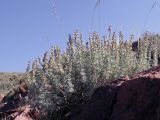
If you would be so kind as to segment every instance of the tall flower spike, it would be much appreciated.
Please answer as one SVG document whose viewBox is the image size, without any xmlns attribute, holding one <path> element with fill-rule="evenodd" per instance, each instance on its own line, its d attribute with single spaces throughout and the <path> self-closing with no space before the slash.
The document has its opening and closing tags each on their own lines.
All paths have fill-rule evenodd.
<svg viewBox="0 0 160 120">
<path fill-rule="evenodd" d="M 80 34 L 80 41 L 81 45 L 85 44 L 83 42 L 83 36 L 81 31 Z"/>
<path fill-rule="evenodd" d="M 117 41 L 116 37 L 116 33 L 114 31 L 112 38 L 112 46 L 113 50 L 115 50 L 117 46 L 117 42 L 116 39 Z"/>
<path fill-rule="evenodd" d="M 53 68 L 55 66 L 54 57 L 54 47 L 52 47 L 50 51 L 49 62 L 49 68 Z"/>
<path fill-rule="evenodd" d="M 108 31 L 108 37 L 111 38 L 112 30 L 111 31 L 111 26 L 109 26 Z"/>
<path fill-rule="evenodd" d="M 27 74 L 31 69 L 31 61 L 28 61 L 27 67 L 26 70 Z"/>
<path fill-rule="evenodd" d="M 45 72 L 48 68 L 48 52 L 49 51 L 45 52 L 43 59 L 43 69 Z"/>
<path fill-rule="evenodd" d="M 79 34 L 77 29 L 74 35 L 75 42 L 75 46 L 78 48 L 80 44 L 79 41 Z"/>
<path fill-rule="evenodd" d="M 124 45 L 124 41 L 122 40 L 124 40 L 122 32 L 120 30 L 119 35 L 119 44 L 120 48 L 121 48 L 125 47 L 122 45 Z"/>
</svg>

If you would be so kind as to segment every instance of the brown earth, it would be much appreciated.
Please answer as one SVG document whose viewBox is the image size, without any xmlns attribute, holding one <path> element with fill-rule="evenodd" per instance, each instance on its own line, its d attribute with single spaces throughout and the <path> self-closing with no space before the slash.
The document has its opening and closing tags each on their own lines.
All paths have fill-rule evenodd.
<svg viewBox="0 0 160 120">
<path fill-rule="evenodd" d="M 41 115 L 40 114 L 37 108 L 34 108 L 29 105 L 26 102 L 25 104 L 25 100 L 24 100 L 28 92 L 28 86 L 25 86 L 25 85 L 23 81 L 24 79 L 24 82 L 26 78 L 26 74 L 24 73 L 15 73 L 17 72 L 10 73 L 4 72 L 0 72 L 0 120 L 38 120 Z M 11 93 L 13 97 L 9 96 Z M 20 83 L 21 80 L 21 85 Z"/>
<path fill-rule="evenodd" d="M 113 81 L 110 85 L 102 86 L 96 89 L 90 100 L 87 101 L 82 104 L 75 107 L 62 118 L 65 120 L 160 120 L 160 66 L 156 67 L 136 74 L 129 78 L 128 76 L 118 79 Z M 10 117 L 11 117 L 15 120 L 32 120 L 37 119 L 41 115 L 28 105 L 23 107 L 13 109 L 5 112 L 5 115 L 4 113 L 0 113 L 0 118 L 4 118 L 5 116 Z M 0 94 L 0 99 L 1 99 L 5 96 L 2 94 Z"/>
<path fill-rule="evenodd" d="M 101 87 L 95 90 L 95 91 L 91 99 L 86 102 L 82 105 L 79 106 L 75 108 L 69 113 L 68 112 L 64 118 L 64 120 L 160 120 L 160 67 L 156 67 L 140 73 L 139 73 L 135 75 L 130 78 L 126 76 L 126 77 L 116 80 L 109 86 Z"/>
</svg>

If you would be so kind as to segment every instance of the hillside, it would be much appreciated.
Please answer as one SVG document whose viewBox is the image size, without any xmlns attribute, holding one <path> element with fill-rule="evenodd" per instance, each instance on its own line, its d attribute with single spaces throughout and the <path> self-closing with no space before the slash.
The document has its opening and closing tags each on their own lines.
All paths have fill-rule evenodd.
<svg viewBox="0 0 160 120">
<path fill-rule="evenodd" d="M 140 73 L 136 74 L 130 78 L 126 77 L 119 79 L 115 80 L 109 87 L 109 85 L 96 89 L 90 100 L 81 105 L 76 107 L 70 112 L 65 116 L 65 120 L 98 120 L 96 119 L 103 120 L 159 120 L 160 118 L 160 102 L 159 104 L 160 96 L 160 67 L 156 67 Z"/>
<path fill-rule="evenodd" d="M 1 93 L 7 93 L 9 89 L 13 89 L 2 99 L 1 106 L 2 115 L 9 115 L 19 110 L 18 107 L 25 106 L 29 106 L 27 109 L 33 110 L 33 115 L 38 113 L 35 117 L 45 119 L 62 120 L 63 116 L 67 120 L 90 120 L 98 119 L 103 120 L 142 120 L 142 114 L 148 114 L 152 115 L 152 112 L 156 112 L 155 117 L 159 119 L 158 97 L 159 93 L 158 89 L 160 88 L 159 78 L 160 74 L 160 67 L 154 67 L 159 65 L 160 43 L 160 35 L 146 33 L 135 42 L 134 35 L 131 35 L 129 40 L 126 42 L 121 31 L 118 39 L 116 33 L 109 30 L 109 35 L 102 40 L 100 38 L 97 32 L 93 33 L 88 42 L 85 43 L 82 38 L 82 34 L 78 31 L 76 31 L 74 36 L 70 35 L 67 43 L 67 47 L 63 53 L 58 46 L 53 46 L 50 50 L 45 52 L 42 58 L 38 57 L 27 65 L 27 81 L 23 83 L 18 81 L 25 78 L 25 75 L 21 73 L 1 73 Z M 149 105 L 144 101 L 149 98 Z M 124 117 L 120 111 L 125 113 Z M 151 108 L 151 111 L 144 111 Z M 151 93 L 147 92 L 151 90 Z M 15 108 L 15 102 L 17 106 Z M 129 118 L 130 115 L 133 118 Z"/>
<path fill-rule="evenodd" d="M 7 72 L 0 72 L 0 93 L 6 94 L 18 81 L 19 80 L 24 78 L 24 73 L 20 73 L 12 72 L 11 73 Z"/>
<path fill-rule="evenodd" d="M 91 97 L 91 99 L 89 99 L 79 104 L 71 105 L 65 107 L 68 109 L 62 109 L 58 111 L 61 115 L 59 120 L 159 120 L 160 118 L 160 102 L 159 104 L 160 96 L 160 66 L 158 66 L 142 72 L 140 72 L 130 77 L 126 76 L 112 81 L 110 85 L 105 85 L 100 87 L 95 90 Z M 30 108 L 34 107 L 27 104 L 26 105 L 20 109 L 19 108 L 6 112 L 6 115 L 14 115 L 15 120 L 20 119 L 27 119 L 25 120 L 32 119 L 38 119 L 40 118 L 42 114 L 41 115 L 42 110 L 38 111 L 32 108 Z M 0 113 L 0 117 L 3 118 L 4 113 Z M 55 116 L 51 116 L 54 118 L 49 118 L 55 120 Z M 70 100 L 73 101 L 72 97 Z M 19 113 L 20 114 L 15 114 L 15 113 Z"/>
</svg>

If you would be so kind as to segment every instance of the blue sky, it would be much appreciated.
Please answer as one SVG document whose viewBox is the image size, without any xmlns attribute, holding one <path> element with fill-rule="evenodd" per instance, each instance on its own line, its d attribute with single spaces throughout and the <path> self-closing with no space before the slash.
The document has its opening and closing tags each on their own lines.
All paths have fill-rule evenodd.
<svg viewBox="0 0 160 120">
<path fill-rule="evenodd" d="M 0 0 L 0 72 L 21 72 L 25 71 L 27 64 L 29 60 L 33 60 L 37 57 L 43 55 L 45 51 L 49 50 L 52 45 L 57 45 L 64 49 L 69 33 L 73 34 L 76 29 L 79 29 L 84 35 L 86 39 L 91 31 L 92 23 L 93 9 L 97 1 L 98 0 L 55 0 L 55 6 L 59 20 L 59 22 L 56 18 L 53 8 L 52 4 L 52 0 Z M 93 27 L 100 35 L 104 35 L 107 30 L 107 26 L 112 25 L 113 30 L 117 31 L 122 30 L 127 37 L 131 33 L 135 33 L 136 36 L 141 35 L 144 24 L 148 13 L 151 7 L 155 0 L 101 0 L 100 6 L 96 8 L 94 16 L 94 22 Z M 160 11 L 160 2 L 158 2 L 154 8 L 149 16 L 145 29 L 151 32 L 159 33 L 160 29 Z"/>
</svg>

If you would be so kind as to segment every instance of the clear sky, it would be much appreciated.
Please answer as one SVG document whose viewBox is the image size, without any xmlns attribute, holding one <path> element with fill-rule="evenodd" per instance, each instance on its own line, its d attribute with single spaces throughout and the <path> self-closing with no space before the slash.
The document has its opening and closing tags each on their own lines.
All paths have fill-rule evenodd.
<svg viewBox="0 0 160 120">
<path fill-rule="evenodd" d="M 68 36 L 68 34 L 72 33 L 77 29 L 83 32 L 86 39 L 91 31 L 92 25 L 93 8 L 98 0 L 55 0 L 55 6 L 56 10 L 59 20 L 56 19 L 53 8 L 52 1 L 50 0 L 0 0 L 0 72 L 21 72 L 25 71 L 28 61 L 40 56 L 42 56 L 45 51 L 49 50 L 52 45 L 57 45 L 64 49 Z M 135 33 L 136 36 L 142 34 L 143 26 L 146 20 L 147 15 L 153 4 L 156 0 L 101 0 L 100 6 L 96 8 L 94 16 L 93 29 L 99 32 L 100 35 L 103 35 L 107 31 L 107 26 L 112 25 L 113 30 L 117 31 L 122 30 L 126 36 L 130 33 Z M 159 0 L 149 16 L 145 29 L 151 32 L 160 33 L 160 4 Z"/>
</svg>

